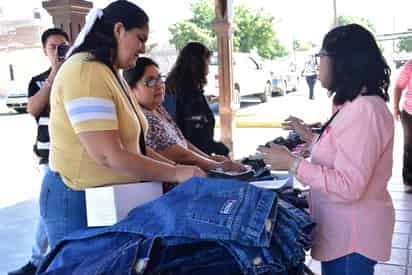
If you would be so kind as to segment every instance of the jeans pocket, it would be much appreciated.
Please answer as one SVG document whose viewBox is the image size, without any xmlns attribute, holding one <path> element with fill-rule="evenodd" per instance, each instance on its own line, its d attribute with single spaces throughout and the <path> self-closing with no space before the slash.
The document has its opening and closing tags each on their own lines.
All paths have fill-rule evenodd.
<svg viewBox="0 0 412 275">
<path fill-rule="evenodd" d="M 226 228 L 231 229 L 233 224 L 235 221 L 244 198 L 245 188 L 241 188 L 231 192 L 219 192 L 212 194 L 204 194 L 200 196 L 195 196 L 188 204 L 187 217 L 194 221 Z"/>
</svg>

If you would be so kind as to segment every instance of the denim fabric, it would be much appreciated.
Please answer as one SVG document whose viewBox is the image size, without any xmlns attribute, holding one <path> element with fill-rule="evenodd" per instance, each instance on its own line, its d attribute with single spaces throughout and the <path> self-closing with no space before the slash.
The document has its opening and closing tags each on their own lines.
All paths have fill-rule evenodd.
<svg viewBox="0 0 412 275">
<path fill-rule="evenodd" d="M 39 275 L 46 271 L 51 272 L 55 270 L 72 274 L 128 274 L 133 271 L 139 274 L 145 272 L 149 274 L 165 273 L 170 274 L 237 274 L 239 270 L 243 274 L 292 274 L 286 269 L 292 264 L 283 262 L 287 257 L 281 254 L 285 252 L 273 241 L 277 235 L 276 228 L 280 227 L 278 218 L 279 214 L 276 193 L 269 190 L 260 189 L 243 182 L 227 180 L 214 180 L 206 178 L 194 178 L 181 184 L 165 195 L 156 200 L 135 208 L 126 219 L 111 227 L 90 229 L 74 232 L 56 247 L 40 268 Z M 303 238 L 301 232 L 296 229 L 282 235 L 283 241 L 292 246 L 296 241 Z M 294 223 L 303 230 L 299 220 Z M 300 262 L 292 268 L 299 267 Z M 291 237 L 287 234 L 298 234 Z M 289 248 L 292 253 L 297 252 Z M 289 211 L 283 206 L 284 211 Z"/>
<path fill-rule="evenodd" d="M 46 254 L 48 249 L 48 241 L 45 226 L 41 217 L 40 216 L 37 222 L 37 223 L 34 242 L 32 246 L 32 254 L 30 262 L 34 264 L 35 266 L 39 266 L 40 263 L 43 258 Z"/>
<path fill-rule="evenodd" d="M 84 191 L 75 191 L 65 185 L 58 173 L 53 172 L 52 170 L 48 168 L 42 182 L 40 198 L 40 214 L 46 226 L 46 230 L 49 241 L 50 247 L 54 247 L 58 242 L 70 233 L 77 230 L 87 228 L 87 221 L 85 197 Z"/>
<path fill-rule="evenodd" d="M 310 76 L 306 76 L 306 81 L 308 85 L 309 89 L 309 99 L 314 99 L 314 88 L 316 83 L 317 77 L 317 75 L 312 75 Z"/>
<path fill-rule="evenodd" d="M 283 263 L 284 263 L 287 269 L 297 265 L 306 259 L 304 251 L 310 249 L 311 245 L 311 238 L 310 234 L 315 225 L 315 223 L 308 217 L 306 213 L 301 210 L 294 207 L 290 204 L 284 201 L 280 200 L 278 206 L 278 213 L 274 237 L 272 240 L 272 246 L 279 248 L 281 253 L 284 257 Z"/>
<path fill-rule="evenodd" d="M 204 240 L 220 240 L 235 241 L 246 246 L 269 246 L 272 232 L 265 232 L 265 224 L 273 206 L 276 202 L 276 193 L 266 190 L 257 188 L 252 185 L 240 181 L 228 180 L 217 180 L 199 177 L 195 177 L 175 187 L 172 191 L 158 199 L 136 208 L 130 212 L 127 218 L 107 230 L 114 231 L 122 231 L 140 234 L 147 236 L 166 236 L 183 237 Z"/>
<path fill-rule="evenodd" d="M 239 267 L 223 246 L 221 246 L 214 242 L 198 242 L 194 243 L 190 242 L 185 244 L 171 245 L 171 243 L 166 240 L 153 250 L 148 268 L 145 272 L 145 274 L 203 274 L 241 274 Z"/>
<path fill-rule="evenodd" d="M 323 262 L 321 264 L 322 271 L 322 275 L 373 275 L 375 266 L 377 262 L 357 253 L 353 253 L 348 255 L 331 261 Z"/>
<path fill-rule="evenodd" d="M 46 254 L 48 250 L 48 239 L 47 237 L 45 225 L 40 215 L 39 214 L 39 218 L 37 222 L 35 234 L 35 238 L 34 242 L 32 246 L 32 254 L 30 262 L 32 262 L 35 266 L 39 266 L 40 263 L 43 258 Z M 49 168 L 48 164 L 44 164 L 46 165 L 40 165 L 43 167 L 41 167 L 43 171 L 42 174 L 43 178 L 46 173 L 46 172 Z"/>
</svg>

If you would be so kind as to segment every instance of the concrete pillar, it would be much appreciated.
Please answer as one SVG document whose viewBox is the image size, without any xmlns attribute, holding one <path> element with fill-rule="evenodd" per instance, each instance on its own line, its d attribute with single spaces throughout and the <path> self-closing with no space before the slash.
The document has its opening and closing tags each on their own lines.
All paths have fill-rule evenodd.
<svg viewBox="0 0 412 275">
<path fill-rule="evenodd" d="M 221 141 L 228 146 L 231 152 L 233 153 L 233 137 L 235 126 L 234 117 L 235 119 L 236 106 L 238 106 L 238 98 L 236 98 L 234 92 L 232 52 L 233 51 L 232 28 L 231 24 L 232 18 L 232 0 L 215 0 L 215 7 L 216 19 L 213 27 L 217 35 L 219 67 L 219 108 L 221 131 Z"/>
<path fill-rule="evenodd" d="M 54 26 L 63 29 L 69 36 L 70 42 L 73 43 L 85 22 L 85 17 L 89 11 L 93 6 L 93 2 L 82 0 L 50 0 L 48 1 L 43 1 L 42 5 L 52 17 Z"/>
</svg>

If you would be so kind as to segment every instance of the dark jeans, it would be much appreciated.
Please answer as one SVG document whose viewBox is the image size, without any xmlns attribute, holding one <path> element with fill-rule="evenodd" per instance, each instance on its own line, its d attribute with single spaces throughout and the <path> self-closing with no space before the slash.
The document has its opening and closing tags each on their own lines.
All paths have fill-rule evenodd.
<svg viewBox="0 0 412 275">
<path fill-rule="evenodd" d="M 317 78 L 316 74 L 311 76 L 306 76 L 306 80 L 309 87 L 309 99 L 314 99 L 314 89 Z"/>
<path fill-rule="evenodd" d="M 348 255 L 347 255 L 334 260 L 323 262 L 321 263 L 322 275 L 374 275 L 374 268 L 377 262 L 357 253 L 353 253 Z"/>
<path fill-rule="evenodd" d="M 404 185 L 405 184 L 411 186 L 412 186 L 412 115 L 406 112 L 407 111 L 402 111 L 400 116 L 402 124 L 403 129 L 404 141 L 403 164 L 403 173 L 402 171 Z"/>
</svg>

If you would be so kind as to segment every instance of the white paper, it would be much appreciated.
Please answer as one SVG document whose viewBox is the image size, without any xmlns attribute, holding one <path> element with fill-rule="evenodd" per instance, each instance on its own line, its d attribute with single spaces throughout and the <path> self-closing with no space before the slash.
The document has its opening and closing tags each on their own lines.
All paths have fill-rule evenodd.
<svg viewBox="0 0 412 275">
<path fill-rule="evenodd" d="M 255 181 L 249 183 L 259 188 L 272 189 L 278 189 L 286 185 L 290 179 L 288 178 L 284 179 L 271 180 L 261 181 Z"/>
<path fill-rule="evenodd" d="M 86 202 L 88 226 L 106 226 L 111 225 L 126 217 L 129 211 L 136 207 L 159 197 L 163 194 L 162 184 L 159 182 L 146 182 L 142 183 L 126 184 L 92 188 L 86 189 Z"/>
</svg>

